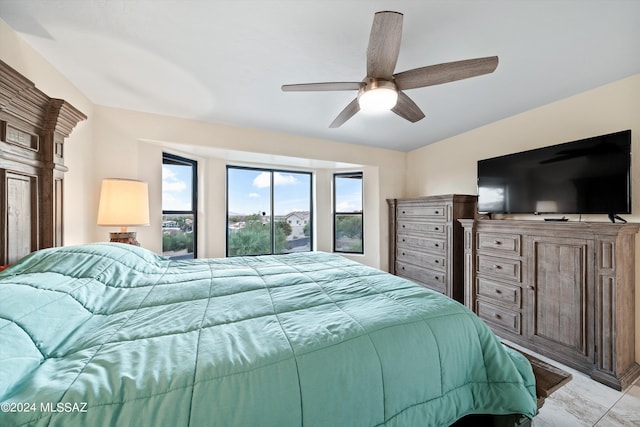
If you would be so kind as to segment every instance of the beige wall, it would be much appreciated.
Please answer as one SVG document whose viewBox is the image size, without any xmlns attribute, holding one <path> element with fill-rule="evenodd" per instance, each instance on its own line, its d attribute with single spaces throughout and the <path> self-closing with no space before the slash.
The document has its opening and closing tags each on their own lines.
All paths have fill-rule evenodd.
<svg viewBox="0 0 640 427">
<path fill-rule="evenodd" d="M 88 120 L 79 123 L 64 144 L 65 165 L 70 169 L 65 175 L 63 190 L 65 200 L 63 240 L 65 244 L 78 244 L 87 242 L 87 238 L 93 234 L 97 212 L 94 208 L 96 201 L 93 185 L 93 162 L 94 164 L 92 131 L 93 115 L 93 103 L 19 37 L 4 21 L 0 20 L 0 59 L 32 81 L 37 88 L 52 98 L 60 98 L 65 100 L 88 116 Z"/>
<path fill-rule="evenodd" d="M 520 114 L 410 152 L 407 158 L 407 176 L 406 191 L 409 196 L 455 193 L 477 194 L 476 181 L 477 161 L 481 159 L 628 129 L 632 129 L 632 153 L 640 153 L 640 74 L 626 79 Z M 632 161 L 632 183 L 633 215 L 623 215 L 629 222 L 640 222 L 640 167 L 635 156 Z M 636 279 L 636 360 L 640 362 L 640 287 Z M 640 277 L 640 235 L 636 240 L 636 277 Z M 605 215 L 595 215 L 581 218 L 592 221 L 608 221 Z M 566 215 L 573 220 L 576 216 Z"/>
<path fill-rule="evenodd" d="M 523 113 L 421 148 L 408 153 L 406 193 L 410 196 L 456 193 L 476 194 L 477 161 L 486 158 L 628 129 L 632 129 L 633 151 L 640 152 L 640 74 L 626 79 Z M 640 215 L 640 168 L 634 168 L 633 186 L 634 212 Z"/>
</svg>

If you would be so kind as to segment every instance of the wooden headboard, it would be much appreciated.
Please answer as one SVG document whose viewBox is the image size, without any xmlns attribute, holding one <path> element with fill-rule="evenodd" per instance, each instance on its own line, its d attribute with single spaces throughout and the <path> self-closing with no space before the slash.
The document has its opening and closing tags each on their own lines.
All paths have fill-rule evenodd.
<svg viewBox="0 0 640 427">
<path fill-rule="evenodd" d="M 85 115 L 62 99 L 51 98 L 36 88 L 35 84 L 0 60 L 0 220 L 2 224 L 0 231 L 0 265 L 13 263 L 28 253 L 43 248 L 62 245 L 62 206 L 63 176 L 67 169 L 64 164 L 64 140 L 80 120 L 86 119 Z"/>
</svg>

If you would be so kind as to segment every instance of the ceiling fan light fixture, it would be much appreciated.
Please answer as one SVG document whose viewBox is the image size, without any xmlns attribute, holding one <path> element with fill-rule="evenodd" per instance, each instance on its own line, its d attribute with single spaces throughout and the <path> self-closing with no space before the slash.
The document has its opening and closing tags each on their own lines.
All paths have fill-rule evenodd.
<svg viewBox="0 0 640 427">
<path fill-rule="evenodd" d="M 395 84 L 392 82 L 384 80 L 373 79 L 365 78 L 365 84 L 360 90 L 358 97 L 358 103 L 361 111 L 366 112 L 381 112 L 388 111 L 395 107 L 398 99 L 398 93 Z"/>
</svg>

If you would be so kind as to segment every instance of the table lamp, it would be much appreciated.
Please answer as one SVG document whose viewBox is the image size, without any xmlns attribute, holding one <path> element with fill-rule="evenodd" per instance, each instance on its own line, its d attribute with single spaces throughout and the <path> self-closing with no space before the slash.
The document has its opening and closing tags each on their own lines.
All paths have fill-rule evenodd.
<svg viewBox="0 0 640 427">
<path fill-rule="evenodd" d="M 126 179 L 109 178 L 102 181 L 97 224 L 101 226 L 120 226 L 120 232 L 110 232 L 110 241 L 141 246 L 136 239 L 136 232 L 127 231 L 127 226 L 149 226 L 149 220 L 148 184 L 142 181 Z"/>
</svg>

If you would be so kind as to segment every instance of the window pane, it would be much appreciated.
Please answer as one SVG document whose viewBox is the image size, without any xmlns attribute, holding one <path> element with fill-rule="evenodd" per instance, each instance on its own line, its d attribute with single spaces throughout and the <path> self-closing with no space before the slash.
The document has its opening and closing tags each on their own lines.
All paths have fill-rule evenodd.
<svg viewBox="0 0 640 427">
<path fill-rule="evenodd" d="M 353 175 L 335 175 L 335 211 L 343 213 L 352 212 L 362 212 L 362 174 L 355 174 Z"/>
<path fill-rule="evenodd" d="M 227 168 L 228 212 L 228 227 L 227 252 L 228 256 L 270 254 L 272 246 L 271 239 L 271 214 L 270 210 L 271 200 L 271 175 L 269 171 Z"/>
<path fill-rule="evenodd" d="M 275 253 L 287 253 L 311 250 L 311 178 L 309 174 L 285 172 L 274 172 L 274 215 Z"/>
<path fill-rule="evenodd" d="M 192 201 L 193 195 L 192 189 L 193 175 L 193 168 L 191 165 L 171 164 L 164 161 L 162 171 L 162 210 L 172 210 L 193 211 Z"/>
<path fill-rule="evenodd" d="M 343 173 L 334 175 L 334 252 L 363 253 L 363 197 L 362 174 L 360 171 L 355 173 Z"/>
<path fill-rule="evenodd" d="M 162 178 L 162 190 L 163 226 L 162 230 L 163 242 L 163 255 L 178 259 L 195 258 L 197 253 L 197 203 L 196 199 L 197 189 L 197 161 L 167 153 L 163 153 Z"/>
<path fill-rule="evenodd" d="M 348 252 L 363 253 L 363 248 L 362 232 L 363 228 L 362 219 L 362 214 L 336 214 L 335 231 L 335 251 L 340 252 Z"/>
<path fill-rule="evenodd" d="M 175 259 L 190 259 L 194 258 L 194 218 L 192 214 L 165 214 L 162 218 L 163 246 L 163 255 Z"/>
</svg>

